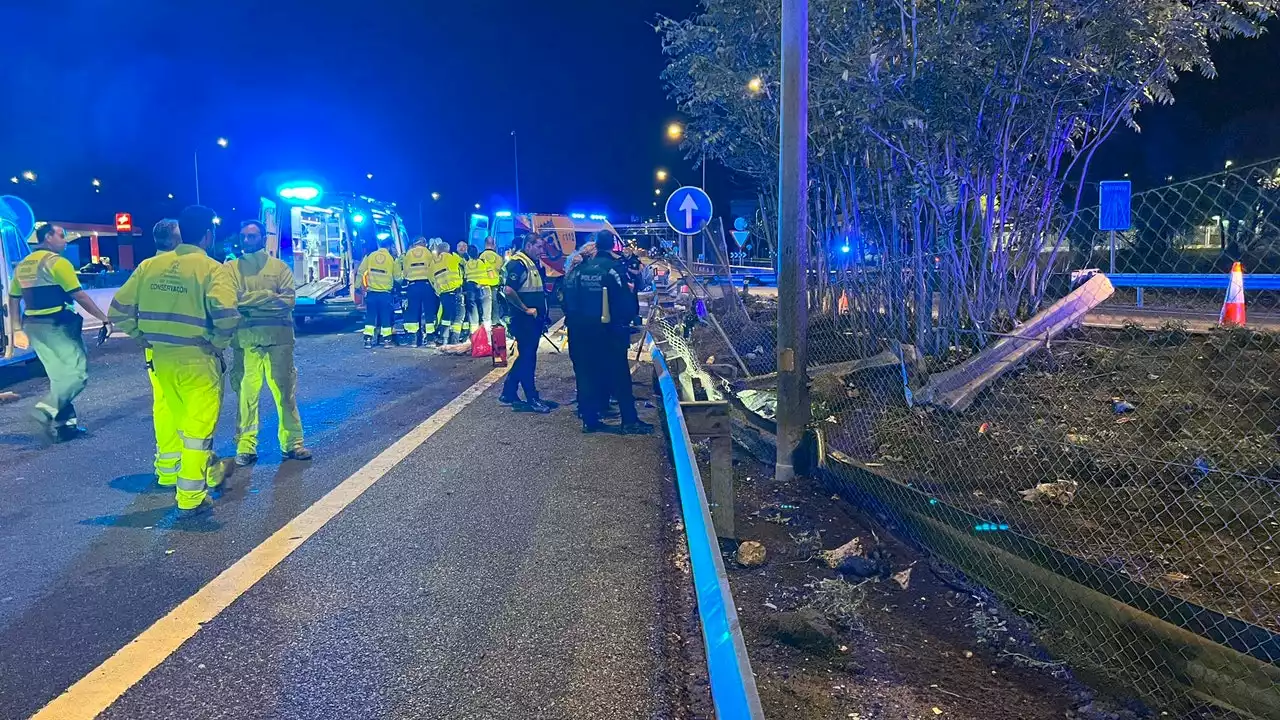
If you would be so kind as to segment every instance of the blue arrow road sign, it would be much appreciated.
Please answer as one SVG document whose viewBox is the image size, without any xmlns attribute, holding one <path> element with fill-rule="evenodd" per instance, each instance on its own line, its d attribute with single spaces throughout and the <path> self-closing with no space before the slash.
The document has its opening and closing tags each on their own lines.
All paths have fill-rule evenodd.
<svg viewBox="0 0 1280 720">
<path fill-rule="evenodd" d="M 665 208 L 666 221 L 678 233 L 685 235 L 698 234 L 711 220 L 713 213 L 713 205 L 707 193 L 699 187 L 687 186 L 678 189 L 668 198 Z"/>
</svg>

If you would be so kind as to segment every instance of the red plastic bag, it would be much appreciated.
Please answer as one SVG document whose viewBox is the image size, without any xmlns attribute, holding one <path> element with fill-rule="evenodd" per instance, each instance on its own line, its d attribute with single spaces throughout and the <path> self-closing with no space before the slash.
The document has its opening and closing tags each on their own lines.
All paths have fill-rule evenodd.
<svg viewBox="0 0 1280 720">
<path fill-rule="evenodd" d="M 492 349 L 487 331 L 482 325 L 474 331 L 471 336 L 471 350 L 473 358 L 482 358 L 489 357 L 492 353 Z"/>
<path fill-rule="evenodd" d="M 491 347 L 493 360 L 493 365 L 497 367 L 505 367 L 508 362 L 507 344 L 505 330 L 504 326 L 498 325 L 492 329 L 492 343 Z"/>
</svg>

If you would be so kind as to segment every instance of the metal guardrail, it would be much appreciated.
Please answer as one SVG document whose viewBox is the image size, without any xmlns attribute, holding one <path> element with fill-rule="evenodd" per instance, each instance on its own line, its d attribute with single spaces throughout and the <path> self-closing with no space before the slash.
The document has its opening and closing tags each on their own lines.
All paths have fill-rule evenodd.
<svg viewBox="0 0 1280 720">
<path fill-rule="evenodd" d="M 1112 273 L 1106 275 L 1115 287 L 1175 289 L 1217 289 L 1225 291 L 1229 281 L 1229 274 L 1168 274 L 1146 273 Z M 1244 274 L 1244 290 L 1280 290 L 1280 274 Z"/>
<path fill-rule="evenodd" d="M 721 720 L 763 720 L 764 716 L 722 559 L 707 500 L 688 431 L 680 406 L 676 385 L 660 349 L 655 346 L 652 353 L 672 448 L 673 460 L 685 527 L 694 584 L 707 661 L 711 693 L 717 717 Z"/>
</svg>

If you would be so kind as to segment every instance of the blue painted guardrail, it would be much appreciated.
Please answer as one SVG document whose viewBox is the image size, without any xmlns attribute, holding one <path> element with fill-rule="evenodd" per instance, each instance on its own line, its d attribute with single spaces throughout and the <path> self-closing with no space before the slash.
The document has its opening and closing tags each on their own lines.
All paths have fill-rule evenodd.
<svg viewBox="0 0 1280 720">
<path fill-rule="evenodd" d="M 1170 274 L 1148 273 L 1115 273 L 1107 275 L 1113 287 L 1137 288 L 1136 305 L 1142 308 L 1144 304 L 1143 290 L 1147 288 L 1164 289 L 1210 289 L 1226 291 L 1229 280 L 1229 274 Z M 1244 287 L 1246 291 L 1271 290 L 1280 290 L 1280 274 L 1244 274 Z"/>
<path fill-rule="evenodd" d="M 717 718 L 721 720 L 763 720 L 763 713 L 741 630 L 691 441 L 680 407 L 677 388 L 660 349 L 655 345 L 652 351 L 666 419 L 689 551 L 693 578 L 706 655 L 711 692 Z"/>
</svg>

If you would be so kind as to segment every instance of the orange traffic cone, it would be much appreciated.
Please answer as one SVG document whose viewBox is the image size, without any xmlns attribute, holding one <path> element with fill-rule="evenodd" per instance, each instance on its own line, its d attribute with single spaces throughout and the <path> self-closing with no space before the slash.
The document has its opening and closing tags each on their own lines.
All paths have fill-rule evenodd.
<svg viewBox="0 0 1280 720">
<path fill-rule="evenodd" d="M 844 315 L 850 314 L 850 303 L 847 295 L 847 291 L 843 291 L 838 301 L 838 310 L 839 314 Z"/>
<path fill-rule="evenodd" d="M 1246 308 L 1244 294 L 1243 272 L 1241 263 L 1237 261 L 1233 265 L 1230 275 L 1229 284 L 1220 317 L 1220 325 L 1227 326 L 1244 326 L 1246 322 Z"/>
</svg>

